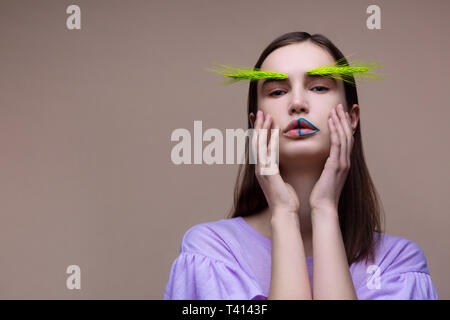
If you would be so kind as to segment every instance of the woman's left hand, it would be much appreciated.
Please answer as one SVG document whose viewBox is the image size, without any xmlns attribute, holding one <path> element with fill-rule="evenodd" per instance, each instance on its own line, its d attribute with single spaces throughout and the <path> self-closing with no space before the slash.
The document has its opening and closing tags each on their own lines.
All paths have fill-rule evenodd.
<svg viewBox="0 0 450 320">
<path fill-rule="evenodd" d="M 348 113 L 344 112 L 342 104 L 339 104 L 336 109 L 332 109 L 331 116 L 328 120 L 328 125 L 330 129 L 331 143 L 330 155 L 325 163 L 324 168 L 320 177 L 313 189 L 310 196 L 310 203 L 311 209 L 320 209 L 324 208 L 337 210 L 341 192 L 346 180 L 350 167 L 350 157 L 354 141 L 350 118 Z"/>
</svg>

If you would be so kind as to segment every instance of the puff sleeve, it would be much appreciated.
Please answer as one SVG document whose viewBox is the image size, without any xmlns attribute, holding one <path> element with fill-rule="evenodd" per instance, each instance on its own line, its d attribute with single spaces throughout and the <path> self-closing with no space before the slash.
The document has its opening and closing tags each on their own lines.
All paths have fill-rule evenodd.
<svg viewBox="0 0 450 320">
<path fill-rule="evenodd" d="M 411 241 L 402 239 L 391 251 L 393 254 L 386 258 L 380 264 L 380 272 L 377 286 L 373 286 L 373 282 L 369 283 L 374 278 L 368 277 L 367 281 L 358 291 L 358 298 L 366 300 L 437 300 L 438 296 L 430 276 L 426 259 L 424 254 L 420 247 L 415 243 Z"/>
<path fill-rule="evenodd" d="M 236 258 L 238 250 L 232 246 L 231 241 L 226 241 L 215 231 L 203 225 L 197 225 L 188 230 L 184 236 L 181 244 L 179 256 L 175 260 L 172 265 L 168 282 L 164 294 L 164 300 L 258 300 L 267 299 L 251 272 L 243 267 Z"/>
<path fill-rule="evenodd" d="M 169 280 L 164 295 L 164 300 L 253 300 L 265 299 L 254 280 L 236 266 L 232 266 L 218 260 L 196 253 L 186 252 L 182 252 L 173 263 Z"/>
<path fill-rule="evenodd" d="M 422 272 L 405 272 L 407 273 L 391 274 L 382 275 L 379 288 L 367 286 L 359 298 L 366 300 L 437 300 L 438 296 L 435 288 L 434 287 L 429 274 Z"/>
</svg>

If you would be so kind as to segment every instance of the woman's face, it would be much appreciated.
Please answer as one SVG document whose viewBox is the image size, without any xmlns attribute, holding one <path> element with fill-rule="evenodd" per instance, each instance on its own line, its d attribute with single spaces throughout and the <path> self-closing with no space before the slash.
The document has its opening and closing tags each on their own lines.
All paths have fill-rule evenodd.
<svg viewBox="0 0 450 320">
<path fill-rule="evenodd" d="M 272 81 L 259 80 L 257 84 L 259 109 L 273 117 L 273 122 L 280 127 L 279 145 L 280 165 L 293 161 L 306 163 L 310 162 L 325 161 L 329 155 L 331 143 L 330 130 L 327 122 L 331 114 L 332 109 L 341 103 L 349 113 L 354 122 L 357 121 L 359 113 L 358 106 L 354 105 L 351 112 L 346 104 L 345 94 L 343 81 L 317 76 L 308 76 L 305 71 L 335 62 L 332 56 L 324 49 L 310 42 L 300 42 L 302 43 L 291 44 L 277 49 L 267 56 L 261 67 L 262 70 L 280 72 L 288 75 L 288 79 Z M 290 137 L 283 134 L 289 123 L 303 117 L 320 130 L 313 134 L 300 137 Z"/>
</svg>

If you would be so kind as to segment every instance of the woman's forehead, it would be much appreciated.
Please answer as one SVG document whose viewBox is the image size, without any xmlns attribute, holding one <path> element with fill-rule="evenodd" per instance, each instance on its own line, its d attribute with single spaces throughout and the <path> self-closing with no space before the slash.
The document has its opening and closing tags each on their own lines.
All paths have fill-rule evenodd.
<svg viewBox="0 0 450 320">
<path fill-rule="evenodd" d="M 324 49 L 310 42 L 303 42 L 301 43 L 291 44 L 277 49 L 270 53 L 263 62 L 261 69 L 264 70 L 284 73 L 291 77 L 295 75 L 303 74 L 308 70 L 332 63 L 335 61 L 331 55 Z"/>
</svg>

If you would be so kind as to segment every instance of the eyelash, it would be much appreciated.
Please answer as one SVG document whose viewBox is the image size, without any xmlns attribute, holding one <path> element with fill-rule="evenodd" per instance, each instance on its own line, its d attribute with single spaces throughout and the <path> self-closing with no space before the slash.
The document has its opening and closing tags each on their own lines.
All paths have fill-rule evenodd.
<svg viewBox="0 0 450 320">
<path fill-rule="evenodd" d="M 329 90 L 329 88 L 322 86 L 316 86 L 311 89 L 320 88 L 327 89 L 324 91 L 317 91 L 320 92 L 325 92 Z M 284 91 L 279 89 L 277 90 L 275 90 L 270 93 L 269 96 L 274 96 L 273 93 L 281 91 Z"/>
</svg>

